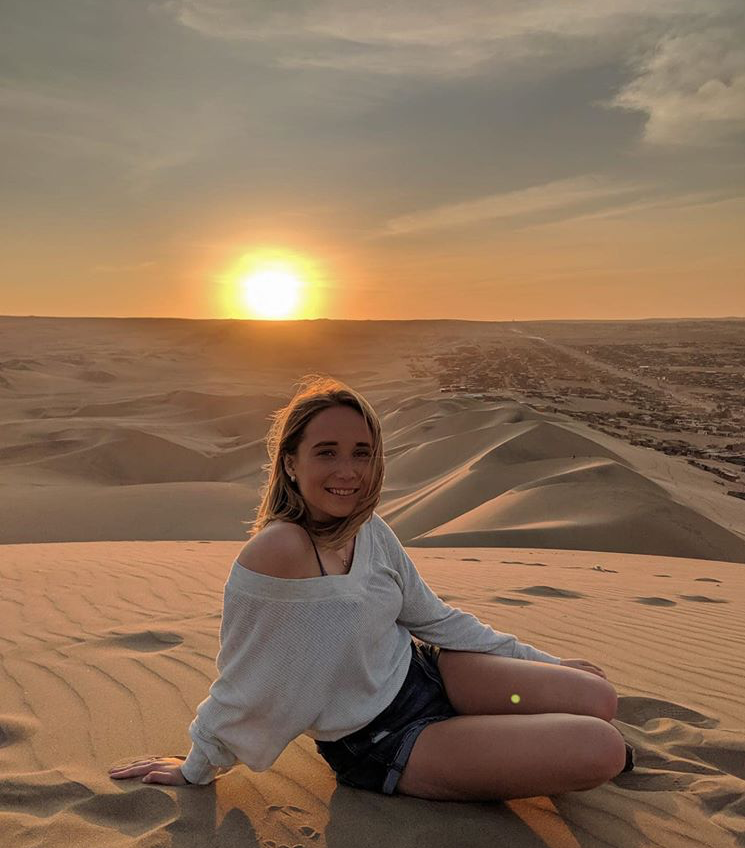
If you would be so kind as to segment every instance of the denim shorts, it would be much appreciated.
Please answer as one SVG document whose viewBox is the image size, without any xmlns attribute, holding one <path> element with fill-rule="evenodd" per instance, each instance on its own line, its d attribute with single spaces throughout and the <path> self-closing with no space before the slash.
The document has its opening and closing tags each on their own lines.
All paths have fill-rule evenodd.
<svg viewBox="0 0 745 848">
<path fill-rule="evenodd" d="M 412 640 L 410 666 L 405 680 L 392 703 L 367 725 L 353 733 L 333 741 L 316 741 L 317 751 L 332 768 L 339 783 L 356 788 L 393 795 L 419 733 L 430 723 L 445 720 L 458 714 L 448 699 L 437 664 L 440 647 Z"/>
</svg>

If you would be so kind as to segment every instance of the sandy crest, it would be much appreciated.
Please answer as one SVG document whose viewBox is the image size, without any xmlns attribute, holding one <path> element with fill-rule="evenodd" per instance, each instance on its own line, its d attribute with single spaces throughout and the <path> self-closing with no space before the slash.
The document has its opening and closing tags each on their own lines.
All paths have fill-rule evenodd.
<svg viewBox="0 0 745 848">
<path fill-rule="evenodd" d="M 134 756 L 186 753 L 188 723 L 213 678 L 223 582 L 240 542 L 93 542 L 4 546 L 0 554 L 0 642 L 2 646 L 0 734 L 0 830 L 2 846 L 54 848 L 128 846 L 190 848 L 352 846 L 552 846 L 558 848 L 742 845 L 745 838 L 745 714 L 741 684 L 745 674 L 745 573 L 740 565 L 728 562 L 564 550 L 409 548 L 423 576 L 444 600 L 559 656 L 583 656 L 601 665 L 622 696 L 616 725 L 637 750 L 637 770 L 593 791 L 502 803 L 445 803 L 379 795 L 340 786 L 308 737 L 298 737 L 268 771 L 257 774 L 240 765 L 207 788 L 143 786 L 139 781 L 113 782 L 106 768 Z"/>
</svg>

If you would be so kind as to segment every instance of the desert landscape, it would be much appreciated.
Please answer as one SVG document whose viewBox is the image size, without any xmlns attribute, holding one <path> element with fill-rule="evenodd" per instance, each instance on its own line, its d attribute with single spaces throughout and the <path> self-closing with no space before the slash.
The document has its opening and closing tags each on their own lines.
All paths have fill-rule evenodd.
<svg viewBox="0 0 745 848">
<path fill-rule="evenodd" d="M 349 321 L 262 321 L 0 317 L 0 679 L 4 695 L 0 715 L 0 842 L 15 846 L 176 846 L 487 846 L 711 846 L 745 845 L 745 576 L 745 320 L 599 322 Z M 223 585 L 259 503 L 269 415 L 287 402 L 298 379 L 308 373 L 330 374 L 349 383 L 371 400 L 383 423 L 387 473 L 378 513 L 393 527 L 423 576 L 443 600 L 560 657 L 585 657 L 603 667 L 621 696 L 616 725 L 636 750 L 636 769 L 593 791 L 499 803 L 466 804 L 380 796 L 339 785 L 309 738 L 301 737 L 263 774 L 238 766 L 207 788 L 151 786 L 109 780 L 108 766 L 141 755 L 186 754 L 188 723 L 213 678 Z"/>
</svg>

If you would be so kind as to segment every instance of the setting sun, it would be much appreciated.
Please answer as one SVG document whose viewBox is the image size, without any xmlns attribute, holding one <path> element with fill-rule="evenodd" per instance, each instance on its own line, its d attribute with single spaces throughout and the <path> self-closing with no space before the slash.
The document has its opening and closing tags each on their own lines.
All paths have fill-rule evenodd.
<svg viewBox="0 0 745 848">
<path fill-rule="evenodd" d="M 319 289 L 321 278 L 315 262 L 300 254 L 284 248 L 258 248 L 241 256 L 221 279 L 221 288 L 224 307 L 232 316 L 260 320 L 282 320 L 306 318 L 315 313 L 319 305 Z"/>
<path fill-rule="evenodd" d="M 242 299 L 246 306 L 259 317 L 273 319 L 290 317 L 296 312 L 303 283 L 291 270 L 276 265 L 262 268 L 251 273 L 241 279 Z"/>
</svg>

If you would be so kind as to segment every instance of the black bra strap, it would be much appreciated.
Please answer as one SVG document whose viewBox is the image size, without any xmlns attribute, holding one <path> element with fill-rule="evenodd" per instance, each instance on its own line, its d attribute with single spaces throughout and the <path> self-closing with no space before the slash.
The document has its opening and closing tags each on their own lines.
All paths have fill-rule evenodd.
<svg viewBox="0 0 745 848">
<path fill-rule="evenodd" d="M 323 576 L 326 576 L 327 574 L 322 563 L 319 555 L 318 550 L 310 532 L 306 527 L 305 529 L 309 536 L 310 540 L 312 544 Z"/>
</svg>

